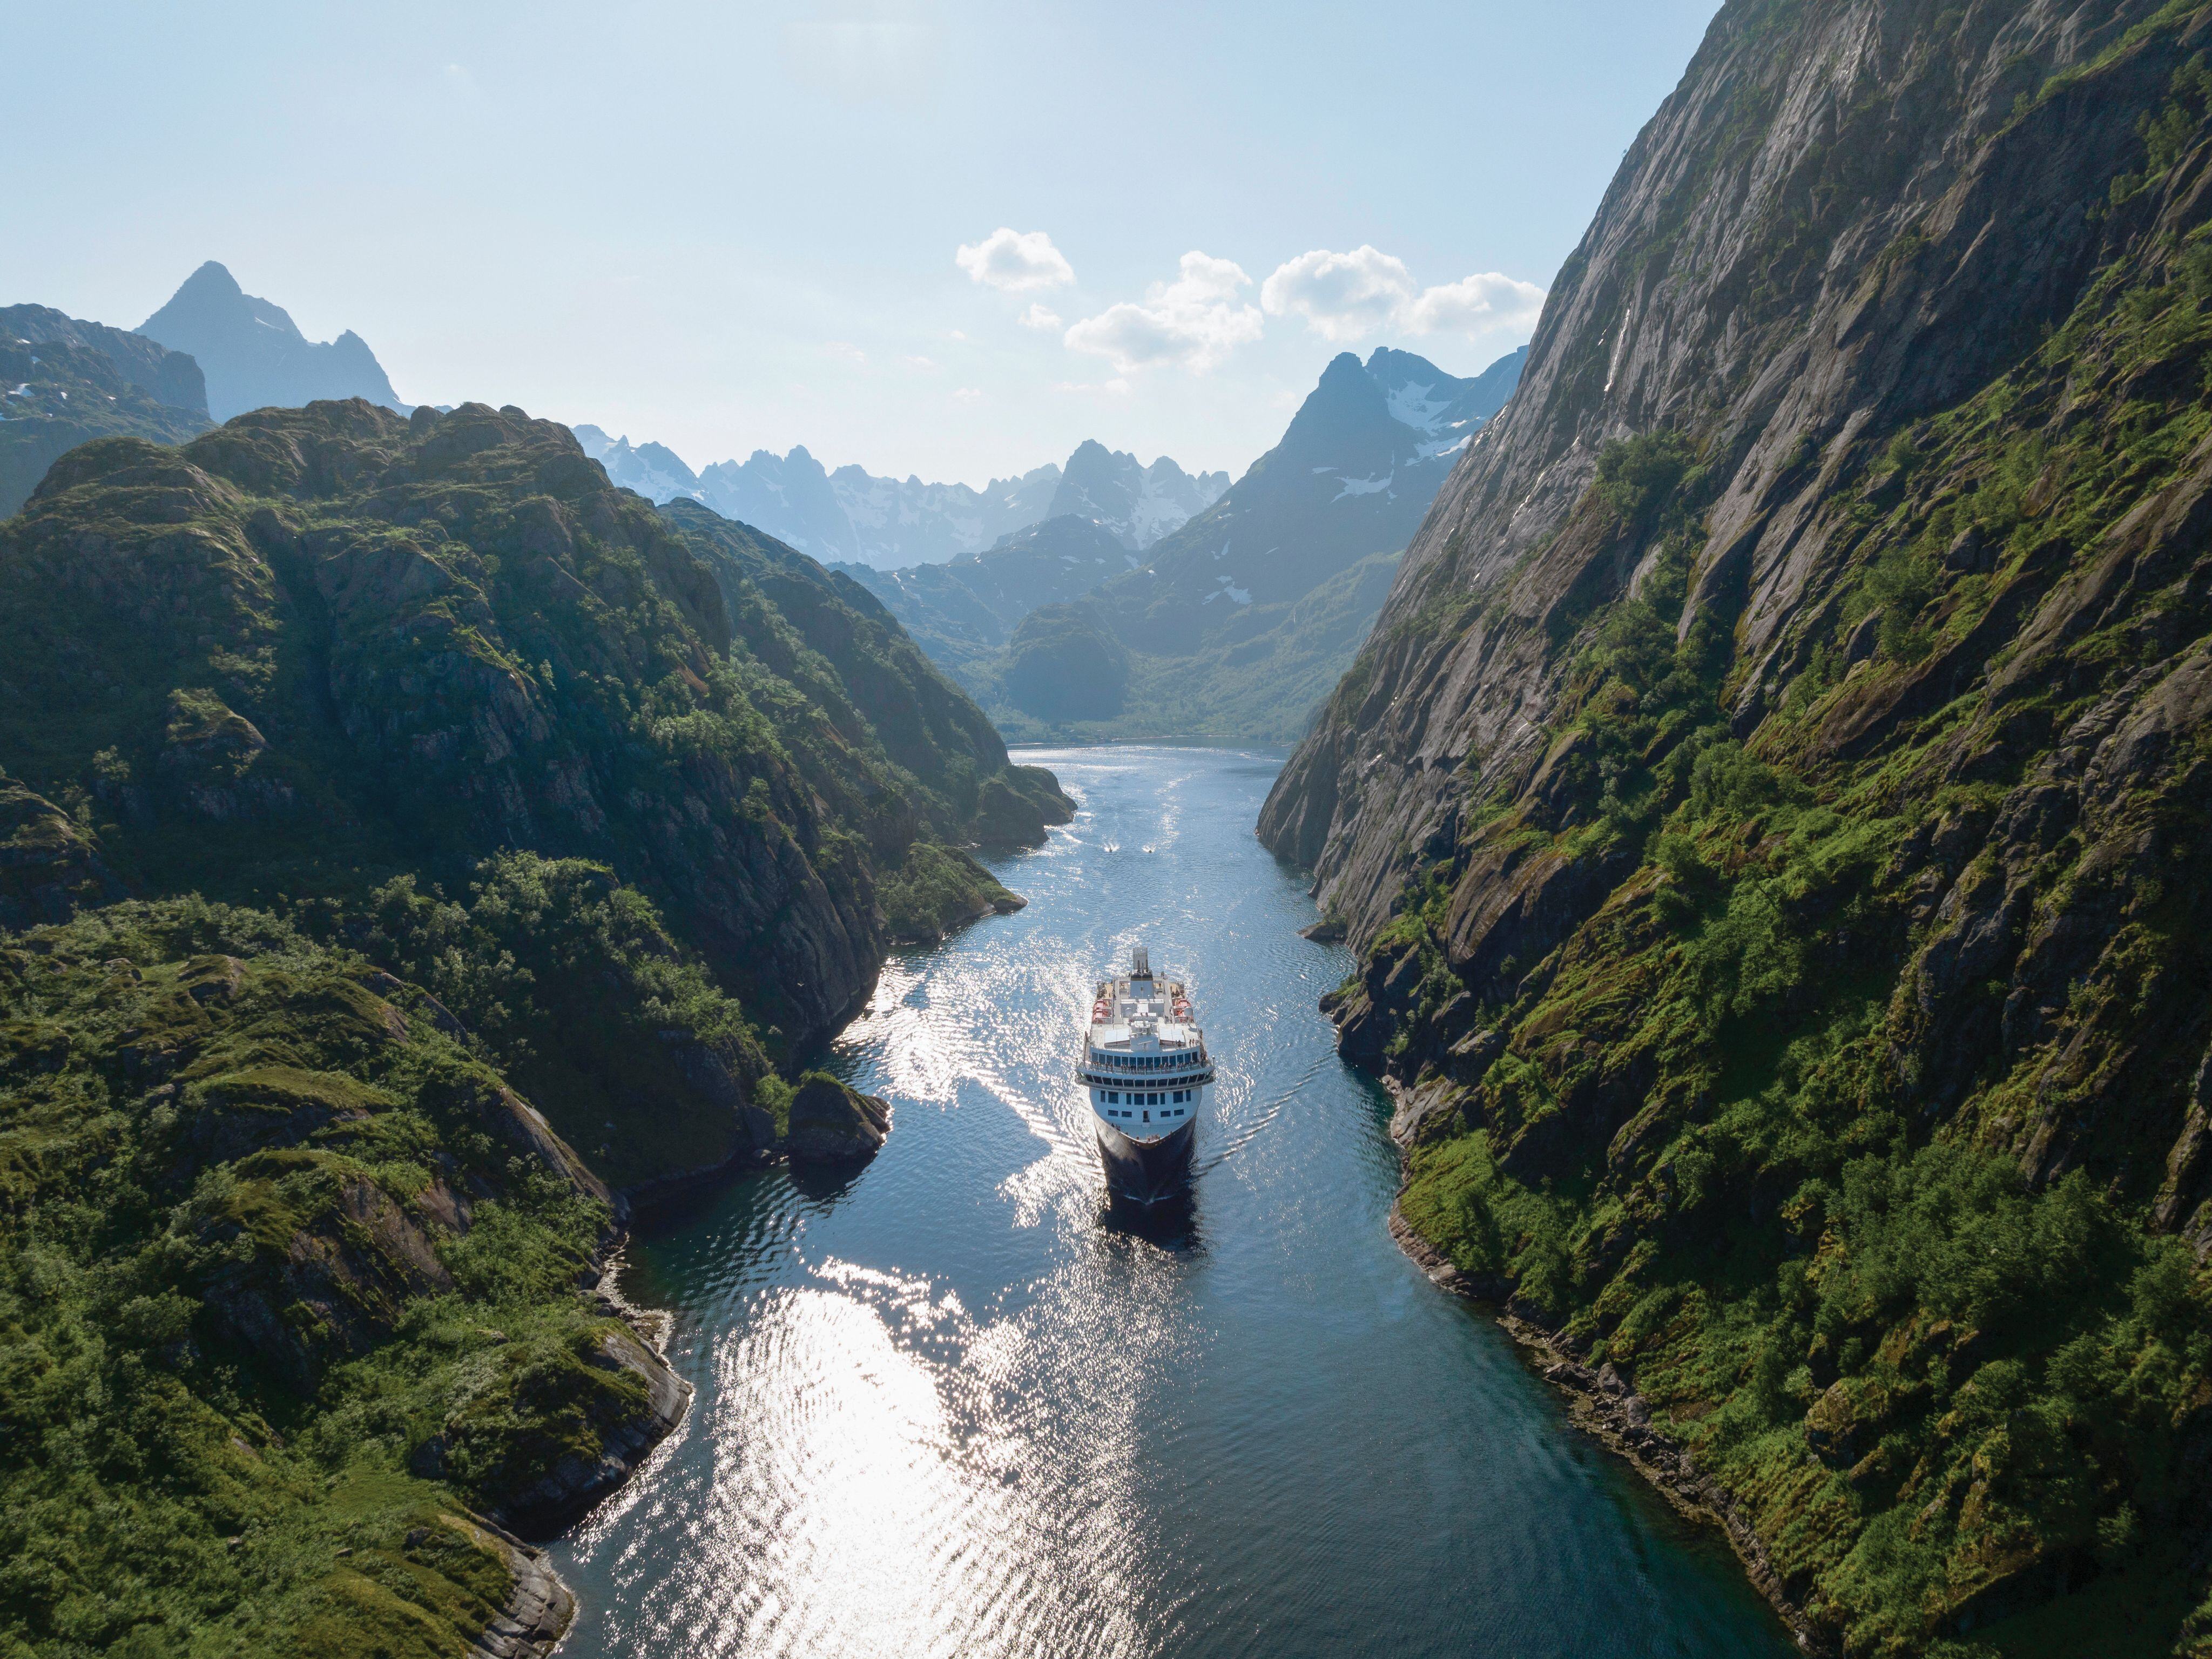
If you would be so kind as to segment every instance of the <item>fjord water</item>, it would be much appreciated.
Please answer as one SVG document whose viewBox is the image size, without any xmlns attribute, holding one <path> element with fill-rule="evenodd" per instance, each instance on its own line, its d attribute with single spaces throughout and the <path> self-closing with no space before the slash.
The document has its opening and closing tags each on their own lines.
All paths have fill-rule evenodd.
<svg viewBox="0 0 2212 1659">
<path fill-rule="evenodd" d="M 673 1312 L 670 1359 L 697 1390 L 689 1417 L 638 1480 L 553 1551 L 582 1606 L 562 1659 L 622 1656 L 1779 1656 L 1793 1650 L 1714 1534 L 1689 1528 L 1582 1435 L 1494 1325 L 1431 1287 L 1384 1231 L 1397 1175 L 1382 1092 L 1339 1061 L 1316 1000 L 1347 970 L 1347 954 L 1299 938 L 1312 904 L 1251 834 L 1278 759 L 1212 750 L 1039 750 L 1084 808 L 1044 848 L 994 864 L 1029 907 L 890 962 L 870 1010 L 837 1045 L 836 1069 L 895 1106 L 894 1133 L 872 1164 L 842 1180 L 768 1171 L 724 1190 L 632 1247 L 628 1293 Z M 1093 982 L 1138 942 L 1191 988 L 1218 1067 L 1188 1210 L 1146 1222 L 1109 1212 L 1071 1066 Z"/>
</svg>

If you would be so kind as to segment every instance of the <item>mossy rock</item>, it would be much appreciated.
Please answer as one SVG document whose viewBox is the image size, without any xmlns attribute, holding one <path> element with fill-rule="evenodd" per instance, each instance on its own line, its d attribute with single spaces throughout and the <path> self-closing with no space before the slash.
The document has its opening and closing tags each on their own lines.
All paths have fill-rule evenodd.
<svg viewBox="0 0 2212 1659">
<path fill-rule="evenodd" d="M 824 1073 L 815 1072 L 806 1074 L 792 1098 L 787 1138 L 787 1154 L 796 1164 L 836 1164 L 859 1162 L 872 1158 L 886 1140 L 890 1125 L 890 1107 L 882 1099 L 857 1091 Z"/>
</svg>

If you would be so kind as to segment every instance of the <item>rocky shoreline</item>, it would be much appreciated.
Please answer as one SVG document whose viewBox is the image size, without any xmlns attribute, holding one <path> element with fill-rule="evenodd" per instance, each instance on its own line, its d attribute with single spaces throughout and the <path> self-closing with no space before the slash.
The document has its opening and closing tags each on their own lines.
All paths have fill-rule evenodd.
<svg viewBox="0 0 2212 1659">
<path fill-rule="evenodd" d="M 629 1369 L 645 1383 L 651 1406 L 648 1417 L 623 1425 L 595 1465 L 562 1466 L 563 1486 L 533 1506 L 541 1514 L 560 1517 L 547 1535 L 556 1535 L 623 1487 L 684 1418 L 695 1391 L 665 1364 L 664 1350 L 673 1317 L 666 1310 L 642 1308 L 620 1289 L 631 1222 L 735 1176 L 789 1158 L 793 1164 L 862 1162 L 880 1148 L 890 1128 L 890 1107 L 879 1098 L 846 1089 L 817 1081 L 801 1091 L 799 1102 L 812 1101 L 816 1110 L 793 1114 L 812 1133 L 796 1136 L 783 1152 L 748 1150 L 724 1163 L 609 1194 L 617 1225 L 594 1266 L 598 1279 L 588 1287 L 603 1311 L 621 1322 L 635 1340 L 626 1342 L 611 1332 L 601 1345 L 600 1364 Z M 564 1638 L 577 1610 L 574 1596 L 538 1550 L 485 1516 L 471 1516 L 480 1542 L 502 1554 L 514 1583 L 498 1618 L 478 1637 L 471 1651 L 489 1659 L 547 1659 Z"/>
<path fill-rule="evenodd" d="M 1802 1650 L 1823 1656 L 1833 1654 L 1833 1646 L 1791 1597 L 1732 1492 L 1696 1468 L 1692 1455 L 1656 1427 L 1645 1401 L 1609 1362 L 1590 1369 L 1585 1348 L 1541 1311 L 1517 1296 L 1510 1280 L 1463 1272 L 1414 1230 L 1395 1200 L 1387 1222 L 1392 1238 L 1437 1287 L 1480 1306 L 1527 1352 L 1535 1370 L 1565 1398 L 1573 1423 L 1625 1460 L 1685 1516 L 1720 1528 L 1753 1583 L 1790 1629 Z M 1413 1092 L 1388 1079 L 1382 1080 L 1397 1107 L 1389 1128 L 1403 1164 L 1425 1113 Z"/>
</svg>

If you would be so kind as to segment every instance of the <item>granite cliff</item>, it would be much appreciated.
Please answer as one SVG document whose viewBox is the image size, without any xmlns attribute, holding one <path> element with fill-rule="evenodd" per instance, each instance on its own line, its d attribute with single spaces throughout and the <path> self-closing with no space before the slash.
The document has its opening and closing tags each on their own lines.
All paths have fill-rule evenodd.
<svg viewBox="0 0 2212 1659">
<path fill-rule="evenodd" d="M 2204 831 L 2212 812 L 2212 562 L 2205 552 L 2212 354 L 2212 9 L 2186 4 L 1731 1 L 1623 166 L 1551 293 L 1514 400 L 1469 446 L 1406 554 L 1373 634 L 1278 783 L 1259 826 L 1363 956 L 1330 1004 L 1346 1053 L 1393 1079 L 1409 1170 L 1401 1221 L 1438 1273 L 1508 1304 L 1608 1390 L 1650 1467 L 1727 1508 L 1747 1560 L 1812 1644 L 1855 1653 L 2206 1650 L 2212 1486 L 2212 1146 Z"/>
</svg>

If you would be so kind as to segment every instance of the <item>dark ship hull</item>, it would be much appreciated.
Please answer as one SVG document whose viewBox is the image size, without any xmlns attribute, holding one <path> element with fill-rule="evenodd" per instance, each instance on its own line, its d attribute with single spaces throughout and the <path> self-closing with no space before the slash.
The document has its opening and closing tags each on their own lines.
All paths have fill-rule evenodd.
<svg viewBox="0 0 2212 1659">
<path fill-rule="evenodd" d="M 1092 1120 L 1108 1187 L 1116 1196 L 1149 1206 L 1179 1194 L 1187 1186 L 1192 1165 L 1197 1119 L 1194 1117 L 1158 1139 L 1146 1142 L 1135 1141 L 1101 1119 Z"/>
</svg>

